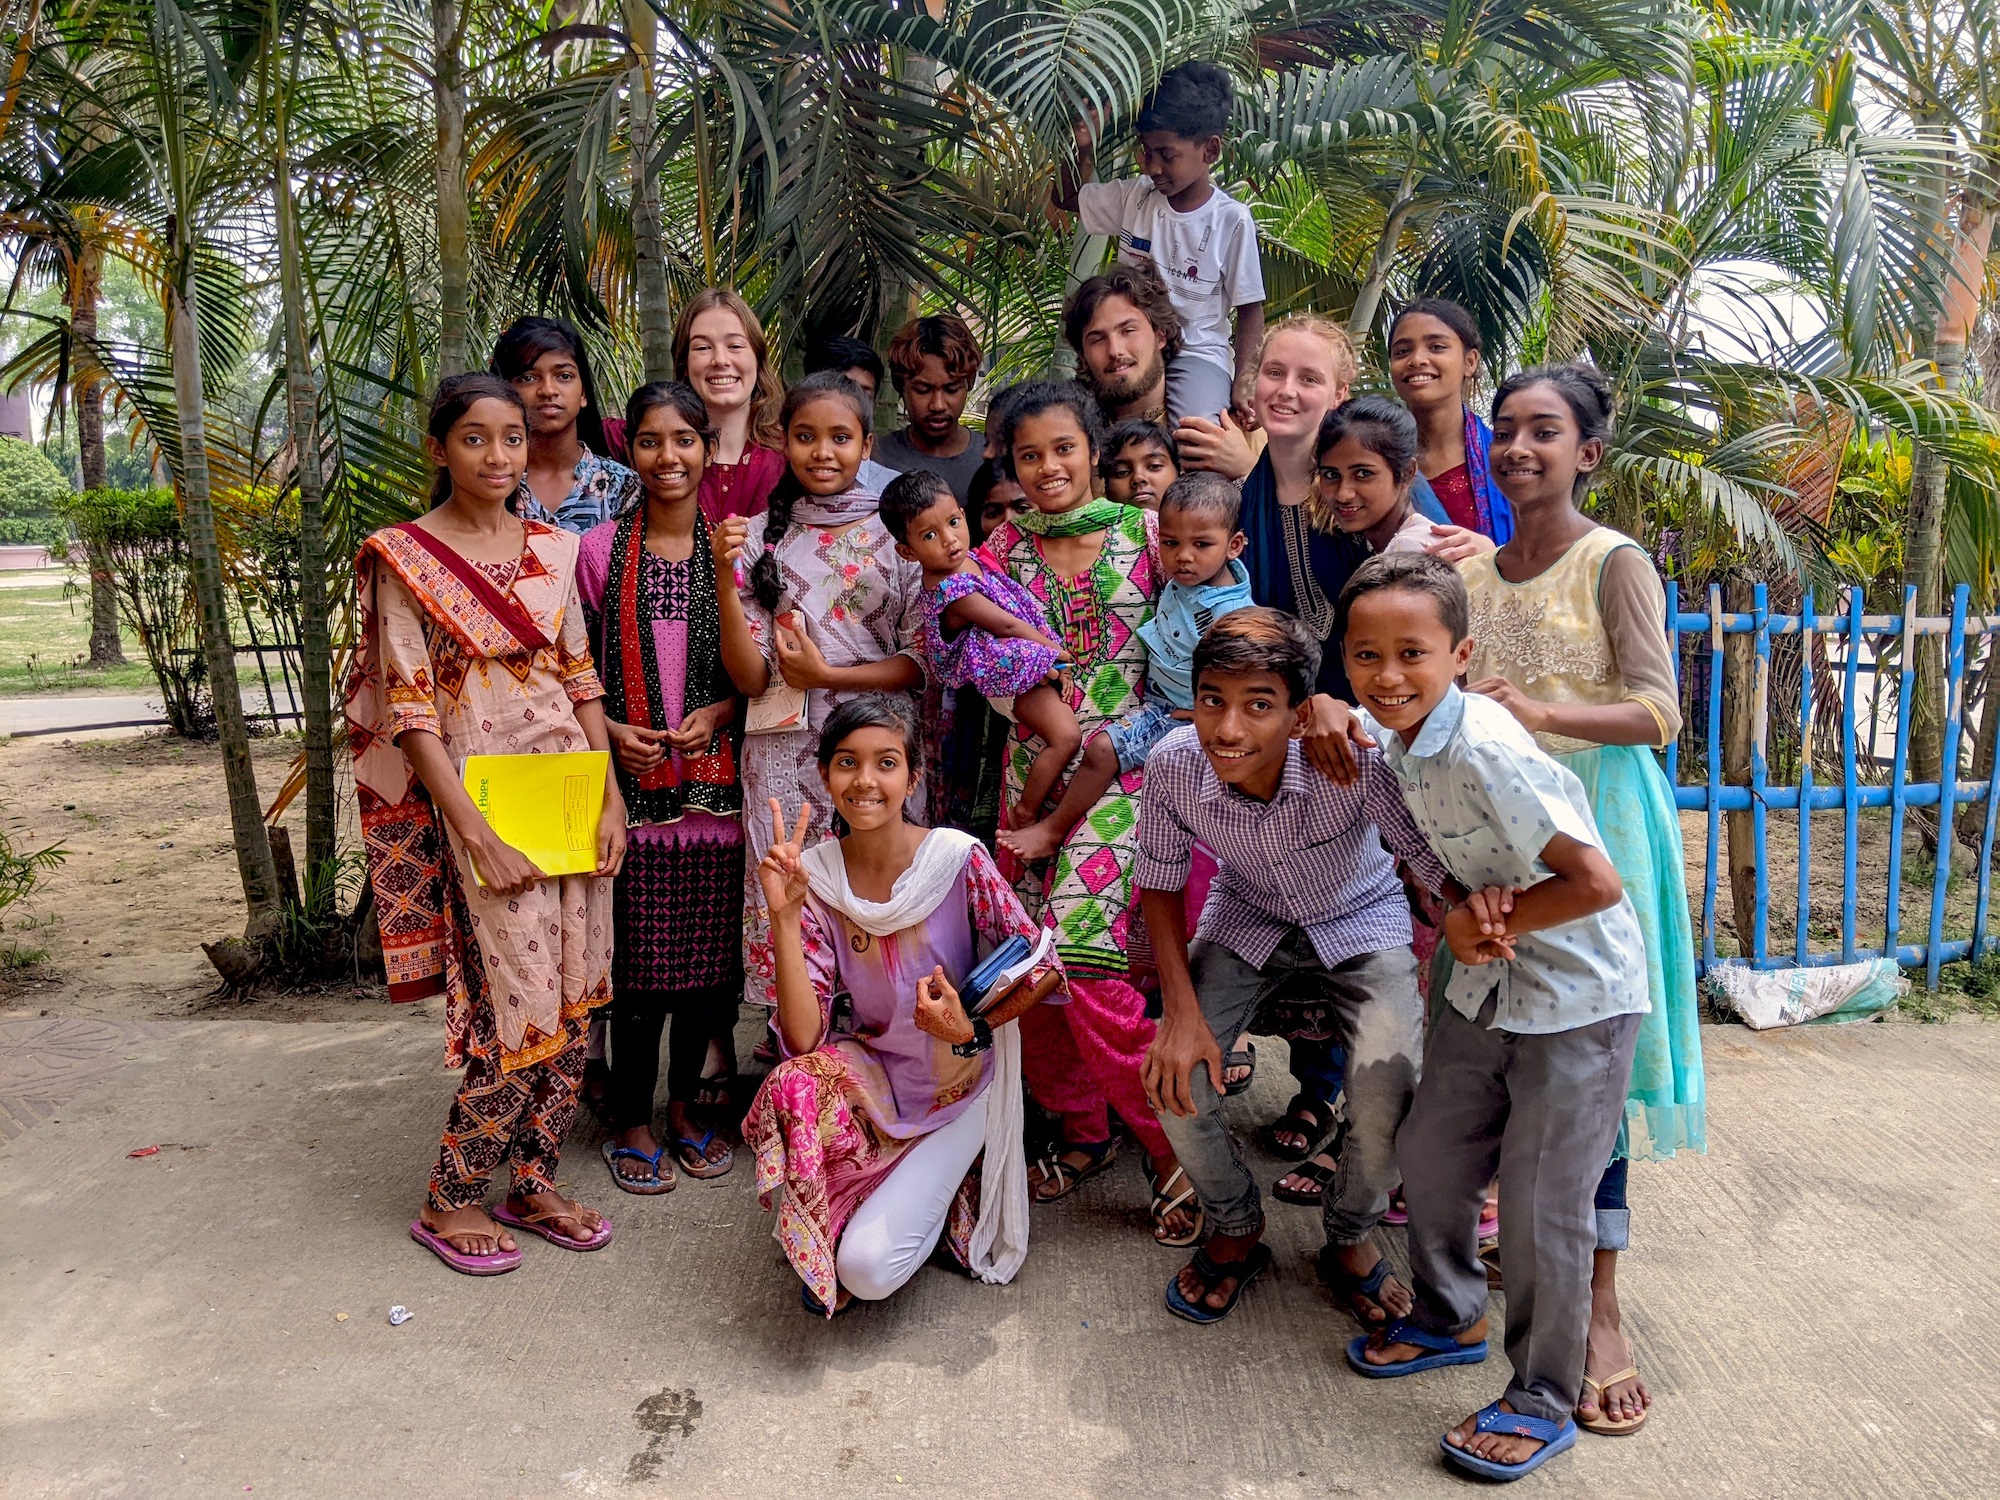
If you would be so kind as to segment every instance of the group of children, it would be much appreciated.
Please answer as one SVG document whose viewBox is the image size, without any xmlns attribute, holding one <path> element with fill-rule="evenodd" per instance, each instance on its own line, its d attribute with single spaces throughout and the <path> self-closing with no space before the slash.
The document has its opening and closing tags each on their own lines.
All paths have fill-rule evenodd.
<svg viewBox="0 0 2000 1500">
<path fill-rule="evenodd" d="M 1579 511 L 1609 434 L 1609 395 L 1581 366 L 1528 371 L 1501 385 L 1490 431 L 1464 403 L 1479 336 L 1460 308 L 1414 303 L 1390 327 L 1392 399 L 1350 395 L 1352 350 L 1318 319 L 1261 328 L 1261 284 L 1209 169 L 1221 151 L 1216 70 L 1189 64 L 1138 121 L 1148 177 L 1077 201 L 1141 259 L 1172 257 L 1185 339 L 1168 405 L 1267 431 L 1263 455 L 1184 466 L 1173 429 L 1148 419 L 1105 428 L 1099 390 L 1032 380 L 991 396 L 983 439 L 960 421 L 981 357 L 958 318 L 915 319 L 889 348 L 909 426 L 874 435 L 881 363 L 864 344 L 816 350 L 813 373 L 783 390 L 749 307 L 716 289 L 687 304 L 674 338 L 682 381 L 647 385 L 608 423 L 574 330 L 537 318 L 508 330 L 487 373 L 445 381 L 432 411 L 433 509 L 371 539 L 358 564 L 364 630 L 347 696 L 361 807 L 393 995 L 445 996 L 450 1059 L 467 1067 L 413 1237 L 458 1271 L 488 1276 L 521 1264 L 515 1230 L 579 1251 L 610 1243 L 611 1221 L 556 1190 L 559 1145 L 583 1097 L 605 1118 L 610 1180 L 640 1196 L 729 1172 L 737 1003 L 765 1008 L 771 1066 L 741 1121 L 760 1189 L 816 1317 L 893 1295 L 942 1245 L 975 1277 L 1005 1282 L 1027 1255 L 1029 1204 L 1060 1198 L 1116 1159 L 1115 1112 L 1146 1158 L 1155 1239 L 1194 1252 L 1164 1290 L 1169 1311 L 1202 1324 L 1225 1317 L 1269 1261 L 1262 1202 L 1224 1110 L 1256 1064 L 1249 1035 L 1288 1035 L 1301 1090 L 1271 1136 L 1302 1164 L 1276 1191 L 1322 1208 L 1321 1275 L 1364 1327 L 1347 1360 L 1378 1380 L 1485 1359 L 1492 1191 L 1497 1182 L 1512 1382 L 1440 1441 L 1448 1462 L 1490 1478 L 1519 1478 L 1591 1430 L 1636 1431 L 1649 1401 L 1617 1321 L 1625 1159 L 1701 1145 L 1700 1069 L 1671 795 L 1649 753 L 1679 729 L 1658 578 L 1644 554 Z M 467 755 L 588 748 L 612 755 L 594 874 L 548 878 L 492 835 L 458 779 Z M 1376 1243 L 1382 1222 L 1408 1222 L 1409 1285 Z M 1025 1099 L 1053 1117 L 1056 1140 L 1030 1165 Z M 669 1017 L 666 1131 L 655 1134 L 654 1096 Z M 489 1213 L 486 1180 L 507 1160 L 513 1191 Z"/>
</svg>

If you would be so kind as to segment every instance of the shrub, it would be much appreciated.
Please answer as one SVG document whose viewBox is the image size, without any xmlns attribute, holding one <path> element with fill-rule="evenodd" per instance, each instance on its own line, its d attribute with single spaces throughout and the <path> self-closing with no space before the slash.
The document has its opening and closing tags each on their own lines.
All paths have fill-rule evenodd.
<svg viewBox="0 0 2000 1500">
<path fill-rule="evenodd" d="M 59 508 L 72 493 L 70 484 L 38 447 L 17 438 L 0 436 L 0 545 L 39 545 L 59 550 L 66 536 Z"/>
<path fill-rule="evenodd" d="M 100 551 L 108 563 L 122 618 L 139 640 L 163 696 L 166 716 L 175 732 L 187 737 L 205 737 L 213 731 L 213 710 L 206 679 L 199 615 L 193 591 L 190 557 L 174 493 L 163 489 L 120 490 L 103 489 L 65 497 L 61 511 L 86 547 Z"/>
</svg>

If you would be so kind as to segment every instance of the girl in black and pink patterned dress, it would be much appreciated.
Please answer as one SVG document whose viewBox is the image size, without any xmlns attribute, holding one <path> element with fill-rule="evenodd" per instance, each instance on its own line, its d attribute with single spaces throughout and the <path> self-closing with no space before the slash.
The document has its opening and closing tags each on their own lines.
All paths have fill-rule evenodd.
<svg viewBox="0 0 2000 1500">
<path fill-rule="evenodd" d="M 626 440 L 644 491 L 640 503 L 583 536 L 578 568 L 579 588 L 604 683 L 613 752 L 630 816 L 627 864 L 614 894 L 613 1002 L 609 1008 L 610 1078 L 605 1109 L 614 1132 L 602 1150 L 617 1186 L 641 1194 L 664 1193 L 675 1185 L 674 1167 L 696 1179 L 720 1176 L 734 1164 L 729 1145 L 696 1125 L 693 1112 L 711 1037 L 729 1032 L 741 987 L 742 796 L 734 736 L 739 697 L 724 662 L 710 528 L 699 507 L 699 489 L 714 438 L 703 402 L 689 386 L 677 383 L 645 385 L 628 403 Z M 666 1142 L 654 1134 L 653 1113 L 662 1035 L 671 1014 Z"/>
</svg>

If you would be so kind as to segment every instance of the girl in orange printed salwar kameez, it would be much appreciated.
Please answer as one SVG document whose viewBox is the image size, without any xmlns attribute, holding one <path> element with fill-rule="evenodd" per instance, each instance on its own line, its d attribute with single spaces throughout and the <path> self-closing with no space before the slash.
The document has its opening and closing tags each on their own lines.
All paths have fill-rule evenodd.
<svg viewBox="0 0 2000 1500">
<path fill-rule="evenodd" d="M 611 1223 L 554 1190 L 560 1144 L 577 1107 L 589 1012 L 610 999 L 611 881 L 623 859 L 625 811 L 615 780 L 607 786 L 594 874 L 547 877 L 490 829 L 460 781 L 467 756 L 607 749 L 608 737 L 576 583 L 578 537 L 508 511 L 526 459 L 525 413 L 512 387 L 490 375 L 467 375 L 443 382 L 432 412 L 428 447 L 440 473 L 432 510 L 420 521 L 385 528 L 369 538 L 356 562 L 362 626 L 345 696 L 360 808 L 392 999 L 445 995 L 448 1066 L 464 1068 L 424 1207 L 410 1234 L 454 1269 L 473 1275 L 514 1270 L 522 1257 L 507 1225 L 573 1250 L 597 1249 L 611 1239 Z M 484 1205 L 490 1174 L 511 1156 L 511 1193 L 490 1215 Z"/>
</svg>

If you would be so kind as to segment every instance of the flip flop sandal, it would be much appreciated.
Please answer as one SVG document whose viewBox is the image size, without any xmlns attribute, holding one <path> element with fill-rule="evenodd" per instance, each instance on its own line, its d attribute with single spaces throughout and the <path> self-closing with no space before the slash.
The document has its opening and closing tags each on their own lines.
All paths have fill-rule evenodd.
<svg viewBox="0 0 2000 1500">
<path fill-rule="evenodd" d="M 663 1147 L 650 1154 L 631 1148 L 618 1148 L 608 1139 L 601 1143 L 600 1152 L 615 1185 L 626 1192 L 642 1196 L 660 1195 L 672 1191 L 677 1184 L 670 1171 L 663 1177 L 660 1164 L 667 1151 Z M 617 1162 L 622 1159 L 630 1159 L 646 1163 L 651 1171 L 650 1179 L 626 1177 L 618 1170 Z"/>
<path fill-rule="evenodd" d="M 860 1299 L 850 1296 L 846 1304 L 839 1303 L 837 1297 L 834 1309 L 829 1313 L 825 1304 L 820 1301 L 809 1286 L 802 1284 L 800 1301 L 804 1310 L 816 1317 L 826 1320 L 845 1315 L 853 1310 Z"/>
<path fill-rule="evenodd" d="M 1398 1378 L 1450 1366 L 1482 1363 L 1488 1355 L 1488 1342 L 1484 1339 L 1469 1345 L 1460 1343 L 1455 1337 L 1433 1334 L 1402 1320 L 1378 1331 L 1352 1340 L 1346 1350 L 1349 1365 L 1358 1373 L 1370 1379 Z M 1365 1352 L 1377 1340 L 1376 1347 L 1385 1347 L 1391 1344 L 1408 1344 L 1430 1352 L 1400 1363 L 1381 1365 L 1366 1361 Z"/>
<path fill-rule="evenodd" d="M 1173 1192 L 1176 1182 L 1186 1182 L 1185 1173 L 1178 1165 L 1165 1183 L 1154 1182 L 1151 1214 L 1155 1224 L 1154 1237 L 1160 1245 L 1172 1248 L 1186 1248 L 1203 1238 L 1206 1227 L 1205 1209 L 1196 1201 L 1192 1226 L 1183 1233 L 1170 1236 L 1163 1233 L 1168 1216 L 1197 1198 L 1193 1184 L 1186 1185 L 1177 1195 Z"/>
<path fill-rule="evenodd" d="M 1559 1422 L 1500 1410 L 1497 1400 L 1479 1411 L 1475 1429 L 1478 1434 L 1495 1432 L 1522 1436 L 1541 1441 L 1543 1446 L 1519 1464 L 1509 1465 L 1478 1457 L 1452 1444 L 1446 1435 L 1440 1437 L 1440 1447 L 1447 1462 L 1466 1473 L 1501 1482 L 1517 1480 L 1532 1472 L 1546 1461 L 1573 1446 L 1577 1435 L 1577 1425 L 1567 1416 Z"/>
<path fill-rule="evenodd" d="M 1037 1161 L 1031 1170 L 1041 1172 L 1044 1185 L 1054 1184 L 1054 1191 L 1038 1192 L 1031 1183 L 1031 1201 L 1038 1203 L 1054 1202 L 1074 1191 L 1085 1180 L 1109 1168 L 1117 1158 L 1117 1144 L 1114 1138 L 1103 1142 L 1087 1144 L 1067 1144 Z M 1062 1160 L 1062 1156 L 1069 1153 L 1089 1154 L 1093 1159 L 1082 1168 L 1073 1167 Z"/>
<path fill-rule="evenodd" d="M 1307 1159 L 1272 1185 L 1271 1193 L 1280 1201 L 1312 1207 L 1321 1206 L 1326 1188 L 1337 1174 L 1337 1168 Z M 1285 1186 L 1286 1179 L 1294 1176 L 1307 1179 L 1315 1185 L 1309 1191 Z"/>
<path fill-rule="evenodd" d="M 1406 1226 L 1409 1221 L 1409 1213 L 1402 1190 L 1399 1186 L 1391 1195 L 1389 1208 L 1382 1216 L 1381 1223 L 1393 1226 Z"/>
<path fill-rule="evenodd" d="M 442 1262 L 455 1271 L 472 1276 L 491 1276 L 511 1272 L 519 1267 L 523 1258 L 520 1249 L 498 1249 L 485 1255 L 476 1255 L 459 1250 L 441 1235 L 427 1227 L 420 1218 L 412 1221 L 410 1231 L 411 1238 L 434 1253 Z"/>
<path fill-rule="evenodd" d="M 1346 1302 L 1348 1311 L 1365 1327 L 1382 1327 L 1388 1323 L 1390 1316 L 1381 1298 L 1382 1289 L 1393 1273 L 1386 1256 L 1379 1258 L 1374 1268 L 1365 1276 L 1357 1276 L 1340 1264 L 1330 1244 L 1323 1246 L 1314 1259 L 1320 1280 L 1333 1294 Z M 1356 1303 L 1361 1297 L 1375 1303 L 1384 1316 L 1381 1323 L 1372 1322 Z"/>
<path fill-rule="evenodd" d="M 1650 1413 L 1643 1409 L 1637 1418 L 1622 1420 L 1612 1419 L 1603 1415 L 1603 1395 L 1608 1388 L 1640 1374 L 1636 1366 L 1629 1366 L 1601 1382 L 1587 1375 L 1583 1376 L 1583 1384 L 1595 1391 L 1600 1415 L 1594 1418 L 1587 1418 L 1579 1414 L 1575 1419 L 1579 1427 L 1594 1434 L 1617 1437 L 1631 1435 L 1644 1426 Z"/>
<path fill-rule="evenodd" d="M 716 1131 L 712 1129 L 697 1141 L 689 1137 L 677 1137 L 673 1142 L 676 1164 L 685 1175 L 698 1180 L 714 1179 L 727 1174 L 734 1167 L 733 1151 L 725 1145 L 725 1154 L 719 1161 L 709 1161 L 707 1152 L 716 1135 Z"/>
<path fill-rule="evenodd" d="M 598 1250 L 609 1244 L 613 1237 L 613 1226 L 608 1218 L 602 1219 L 597 1231 L 587 1239 L 574 1238 L 550 1227 L 554 1222 L 577 1217 L 581 1205 L 572 1205 L 567 1208 L 524 1215 L 513 1210 L 504 1202 L 492 1210 L 492 1217 L 498 1222 L 536 1235 L 559 1248 L 581 1252 Z"/>
<path fill-rule="evenodd" d="M 1316 1146 L 1331 1130 L 1335 1122 L 1334 1111 L 1326 1104 L 1301 1094 L 1294 1096 L 1281 1117 L 1265 1128 L 1263 1133 L 1267 1149 L 1282 1160 L 1302 1160 L 1313 1154 Z M 1305 1137 L 1305 1144 L 1301 1149 L 1278 1139 L 1281 1133 Z"/>
<path fill-rule="evenodd" d="M 1224 1058 L 1225 1075 L 1232 1068 L 1243 1068 L 1248 1070 L 1241 1078 L 1233 1082 L 1225 1082 L 1223 1090 L 1225 1097 L 1233 1097 L 1241 1094 L 1250 1088 L 1254 1080 L 1256 1064 L 1256 1049 L 1254 1043 L 1246 1043 L 1241 1047 L 1227 1053 Z"/>
<path fill-rule="evenodd" d="M 1218 1263 L 1209 1256 L 1205 1248 L 1196 1250 L 1190 1262 L 1203 1284 L 1199 1299 L 1191 1302 L 1180 1293 L 1178 1274 L 1168 1282 L 1164 1299 L 1168 1309 L 1183 1319 L 1200 1324 L 1219 1322 L 1232 1311 L 1246 1288 L 1274 1260 L 1269 1244 L 1259 1241 L 1243 1261 Z M 1233 1278 L 1237 1281 L 1223 1308 L 1208 1306 L 1208 1297 L 1221 1282 Z"/>
</svg>

